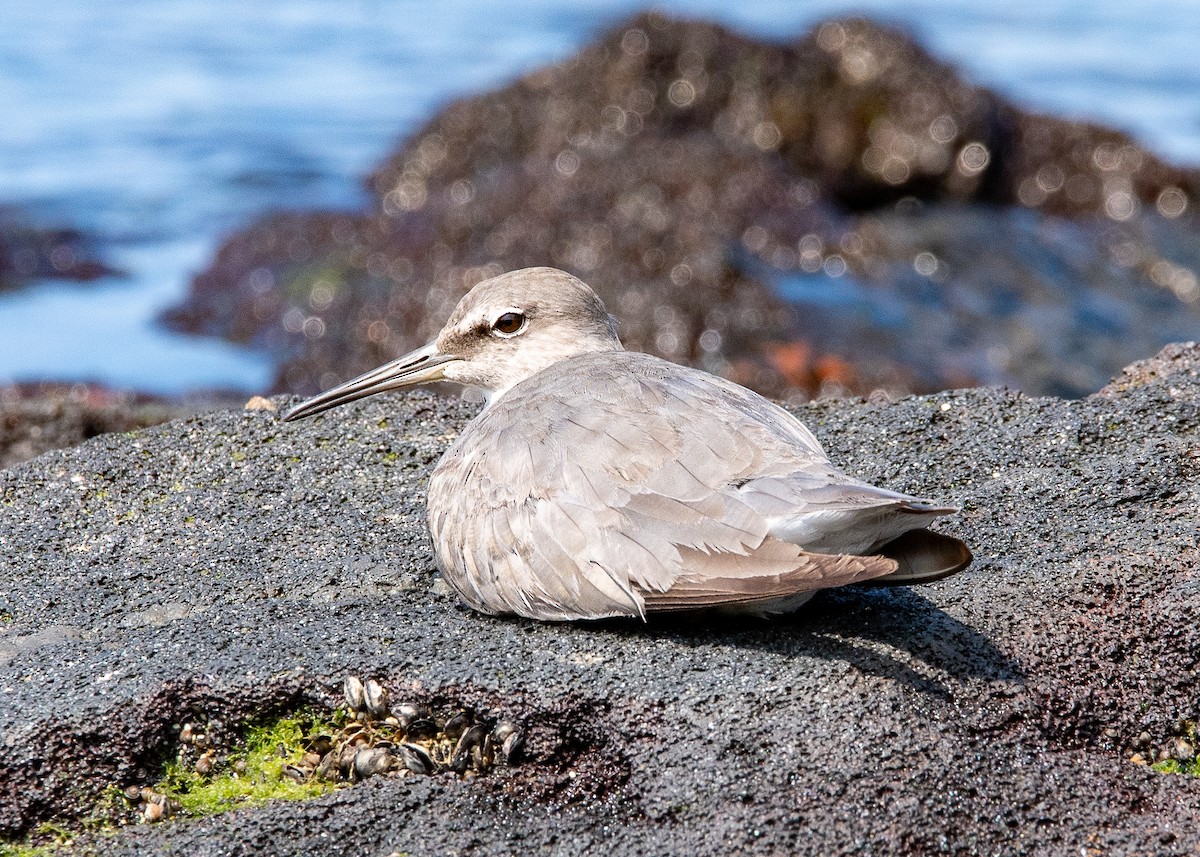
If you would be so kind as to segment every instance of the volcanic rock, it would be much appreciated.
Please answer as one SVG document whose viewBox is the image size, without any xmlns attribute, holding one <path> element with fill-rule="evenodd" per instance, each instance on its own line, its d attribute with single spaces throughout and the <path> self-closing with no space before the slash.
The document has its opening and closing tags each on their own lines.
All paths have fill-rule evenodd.
<svg viewBox="0 0 1200 857">
<path fill-rule="evenodd" d="M 100 796 L 152 784 L 184 723 L 221 722 L 227 731 L 300 706 L 332 707 L 348 673 L 377 679 L 394 692 L 445 709 L 486 707 L 527 727 L 525 761 L 484 778 L 373 779 L 323 798 L 135 827 L 78 842 L 108 854 L 581 853 L 798 854 L 1194 854 L 1200 822 L 1200 777 L 1162 774 L 1130 760 L 1136 750 L 1166 745 L 1197 719 L 1200 594 L 1196 514 L 1200 493 L 1200 345 L 1178 345 L 1129 368 L 1096 395 L 1072 401 L 986 388 L 886 401 L 836 400 L 794 408 L 846 469 L 873 482 L 961 504 L 944 529 L 972 545 L 977 561 L 967 572 L 926 587 L 882 590 L 852 587 L 823 593 L 795 616 L 777 621 L 544 624 L 479 616 L 439 592 L 423 517 L 423 492 L 433 463 L 474 411 L 464 403 L 420 393 L 375 398 L 296 425 L 263 408 L 206 414 L 126 434 L 106 434 L 0 472 L 0 747 L 0 831 L 5 838 L 31 835 L 47 822 L 76 830 Z"/>
</svg>

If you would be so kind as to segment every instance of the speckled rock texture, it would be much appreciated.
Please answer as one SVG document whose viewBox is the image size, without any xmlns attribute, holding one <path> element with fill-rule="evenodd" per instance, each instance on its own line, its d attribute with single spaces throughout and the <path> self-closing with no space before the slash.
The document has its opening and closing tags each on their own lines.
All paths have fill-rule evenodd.
<svg viewBox="0 0 1200 857">
<path fill-rule="evenodd" d="M 1038 399 L 995 388 L 885 401 L 836 400 L 796 410 L 848 470 L 884 485 L 959 502 L 963 512 L 943 526 L 975 547 L 977 561 L 968 572 L 924 588 L 831 590 L 785 620 L 550 625 L 478 616 L 438 593 L 422 513 L 429 469 L 474 408 L 424 393 L 379 398 L 293 426 L 269 411 L 225 411 L 89 441 L 0 472 L 0 834 L 20 837 L 48 819 L 73 824 L 105 786 L 144 783 L 171 748 L 180 722 L 203 717 L 230 725 L 302 704 L 332 705 L 347 672 L 380 678 L 398 693 L 442 703 L 488 705 L 530 727 L 525 762 L 485 778 L 376 778 L 321 799 L 127 829 L 90 843 L 103 854 L 595 854 L 977 854 L 1194 855 L 1200 845 L 1200 778 L 1158 774 L 1128 760 L 1140 732 L 1162 741 L 1197 714 L 1200 643 L 1200 346 L 1171 346 L 1085 400 Z"/>
</svg>

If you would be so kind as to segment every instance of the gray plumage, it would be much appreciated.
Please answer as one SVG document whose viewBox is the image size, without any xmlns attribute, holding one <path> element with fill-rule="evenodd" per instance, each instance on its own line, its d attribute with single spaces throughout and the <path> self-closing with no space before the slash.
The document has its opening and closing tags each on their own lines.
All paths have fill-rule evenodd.
<svg viewBox="0 0 1200 857">
<path fill-rule="evenodd" d="M 518 271 L 481 283 L 463 298 L 435 343 L 298 406 L 285 419 L 303 417 L 372 393 L 429 380 L 447 379 L 482 387 L 489 404 L 463 431 L 435 468 L 429 485 L 428 516 L 439 569 L 467 604 L 483 612 L 553 620 L 589 619 L 715 607 L 771 612 L 792 609 L 821 588 L 868 581 L 896 584 L 939 579 L 969 565 L 970 553 L 960 541 L 924 529 L 935 517 L 956 511 L 948 506 L 867 485 L 835 469 L 809 430 L 779 406 L 725 379 L 621 348 L 611 318 L 590 288 L 564 272 L 542 268 Z"/>
</svg>

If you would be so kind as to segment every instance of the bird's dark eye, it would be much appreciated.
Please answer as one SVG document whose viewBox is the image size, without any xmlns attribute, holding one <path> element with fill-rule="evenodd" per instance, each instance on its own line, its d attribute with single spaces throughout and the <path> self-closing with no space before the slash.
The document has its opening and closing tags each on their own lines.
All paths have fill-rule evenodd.
<svg viewBox="0 0 1200 857">
<path fill-rule="evenodd" d="M 526 316 L 519 312 L 505 312 L 496 319 L 492 326 L 493 330 L 502 335 L 513 335 L 521 331 L 524 327 L 526 323 Z"/>
</svg>

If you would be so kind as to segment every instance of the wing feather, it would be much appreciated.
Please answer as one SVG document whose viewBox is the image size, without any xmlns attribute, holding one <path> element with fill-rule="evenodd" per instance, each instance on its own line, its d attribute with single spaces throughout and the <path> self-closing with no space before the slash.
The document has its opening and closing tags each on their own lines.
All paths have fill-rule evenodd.
<svg viewBox="0 0 1200 857">
<path fill-rule="evenodd" d="M 848 584 L 884 576 L 896 570 L 896 561 L 880 556 L 867 557 L 808 554 L 781 562 L 779 572 L 747 576 L 743 574 L 724 576 L 729 564 L 728 558 L 720 555 L 697 556 L 688 554 L 689 566 L 704 570 L 701 574 L 689 575 L 666 593 L 647 593 L 646 598 L 646 612 L 679 611 L 725 605 L 752 605 L 788 599 L 796 594 L 821 588 Z M 734 562 L 735 570 L 741 572 L 742 563 Z"/>
</svg>

